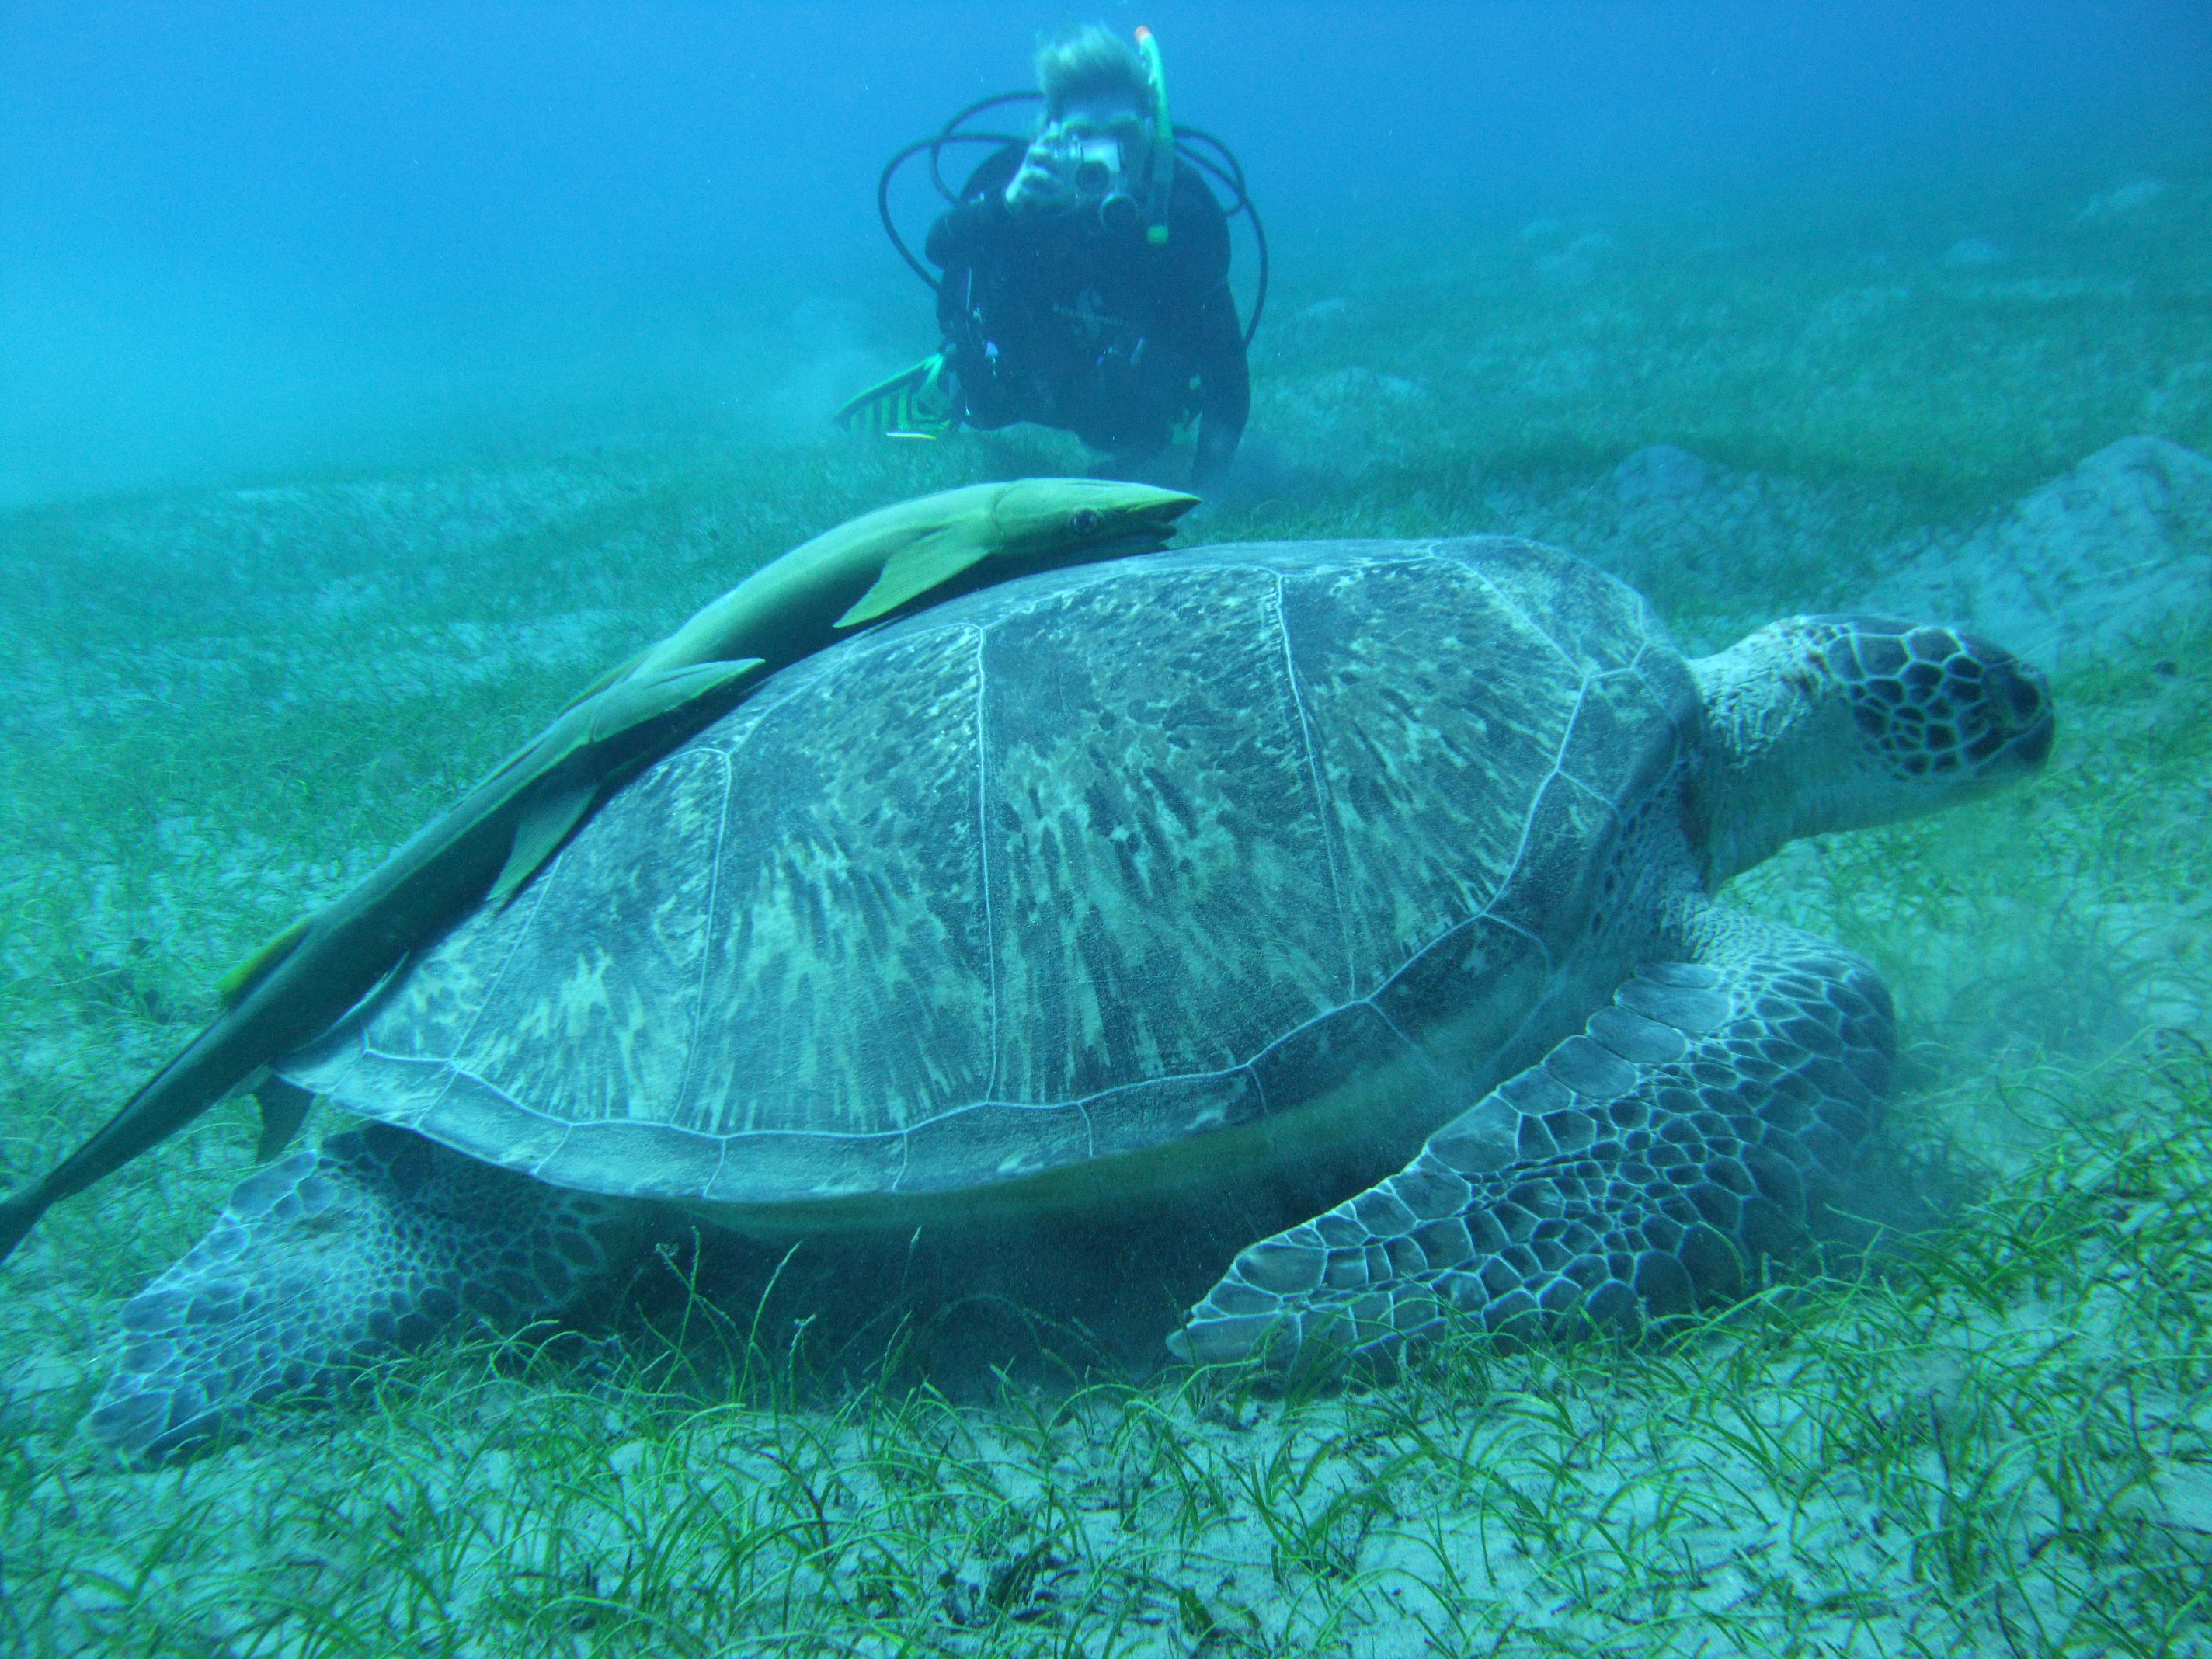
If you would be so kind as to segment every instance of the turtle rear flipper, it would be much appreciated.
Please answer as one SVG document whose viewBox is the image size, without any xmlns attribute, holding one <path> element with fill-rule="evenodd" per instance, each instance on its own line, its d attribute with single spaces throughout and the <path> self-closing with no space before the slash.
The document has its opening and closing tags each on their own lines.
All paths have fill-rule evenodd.
<svg viewBox="0 0 2212 1659">
<path fill-rule="evenodd" d="M 1887 989 L 1864 961 L 1830 942 L 1704 905 L 1686 931 L 1695 959 L 1643 965 L 1585 1027 L 1436 1132 L 1410 1166 L 1323 1215 L 1247 1248 L 1169 1343 L 1181 1358 L 1211 1364 L 1259 1354 L 1304 1368 L 1434 1333 L 1452 1307 L 1504 1334 L 1569 1334 L 1594 1325 L 1624 1329 L 1742 1292 L 1752 1261 L 1791 1249 L 1878 1115 L 1895 1045 Z"/>
<path fill-rule="evenodd" d="M 232 1433 L 248 1407 L 288 1396 L 331 1395 L 362 1378 L 368 1364 L 421 1344 L 469 1314 L 508 1330 L 562 1310 L 623 1253 L 634 1235 L 629 1206 L 556 1188 L 454 1152 L 404 1129 L 375 1124 L 337 1135 L 256 1172 L 235 1188 L 216 1224 L 195 1248 L 124 1307 L 119 1363 L 88 1419 L 93 1433 L 129 1457 L 150 1463 L 201 1450 Z"/>
</svg>

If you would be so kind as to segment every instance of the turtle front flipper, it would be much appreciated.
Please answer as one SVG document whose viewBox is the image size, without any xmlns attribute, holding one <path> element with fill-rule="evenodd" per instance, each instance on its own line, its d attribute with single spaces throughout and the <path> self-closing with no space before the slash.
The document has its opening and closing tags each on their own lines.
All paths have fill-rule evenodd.
<svg viewBox="0 0 2212 1659">
<path fill-rule="evenodd" d="M 1450 1307 L 1514 1336 L 1604 1326 L 1635 1331 L 1646 1321 L 1741 1293 L 1750 1261 L 1790 1249 L 1880 1111 L 1895 1045 L 1887 989 L 1865 962 L 1831 943 L 1703 904 L 1683 931 L 1691 960 L 1646 963 L 1578 1033 L 1439 1129 L 1409 1167 L 1320 1217 L 1247 1248 L 1169 1344 L 1183 1358 L 1222 1363 L 1258 1352 L 1275 1363 L 1324 1363 L 1436 1331 Z"/>
<path fill-rule="evenodd" d="M 92 1432 L 129 1456 L 152 1462 L 196 1450 L 231 1431 L 249 1407 L 284 1395 L 336 1392 L 373 1360 L 421 1344 L 469 1312 L 508 1329 L 562 1310 L 630 1248 L 637 1234 L 632 1206 L 558 1189 L 460 1155 L 408 1131 L 374 1123 L 295 1153 L 241 1182 L 209 1234 L 123 1308 L 120 1359 L 88 1419 Z"/>
</svg>

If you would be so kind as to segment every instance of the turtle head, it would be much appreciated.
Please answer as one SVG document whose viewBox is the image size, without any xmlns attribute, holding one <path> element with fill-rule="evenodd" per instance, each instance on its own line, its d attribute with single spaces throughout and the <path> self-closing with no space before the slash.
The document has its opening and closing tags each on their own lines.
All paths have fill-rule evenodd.
<svg viewBox="0 0 2212 1659">
<path fill-rule="evenodd" d="M 1028 568 L 1074 563 L 1161 550 L 1175 536 L 1176 520 L 1199 503 L 1199 496 L 1145 484 L 1102 479 L 1033 478 L 1017 481 L 1001 487 L 993 509 L 1000 555 Z"/>
<path fill-rule="evenodd" d="M 2004 649 L 1956 629 L 1856 615 L 1789 617 L 1755 632 L 1725 652 L 1691 663 L 1707 709 L 1711 763 L 1698 787 L 1714 881 L 1759 863 L 1792 838 L 1913 817 L 1997 789 L 2039 770 L 2052 748 L 2056 720 L 2045 677 Z"/>
</svg>

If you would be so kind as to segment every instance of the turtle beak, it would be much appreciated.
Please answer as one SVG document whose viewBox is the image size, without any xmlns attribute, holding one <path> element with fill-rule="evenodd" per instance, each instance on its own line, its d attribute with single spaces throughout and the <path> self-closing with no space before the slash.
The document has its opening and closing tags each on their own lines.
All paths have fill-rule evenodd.
<svg viewBox="0 0 2212 1659">
<path fill-rule="evenodd" d="M 2008 651 L 1975 635 L 1956 635 L 1962 659 L 1978 670 L 1953 701 L 1958 705 L 1960 733 L 1965 760 L 1978 777 L 1995 783 L 2039 771 L 2051 751 L 2056 732 L 2054 702 L 2046 678 L 2039 670 Z"/>
</svg>

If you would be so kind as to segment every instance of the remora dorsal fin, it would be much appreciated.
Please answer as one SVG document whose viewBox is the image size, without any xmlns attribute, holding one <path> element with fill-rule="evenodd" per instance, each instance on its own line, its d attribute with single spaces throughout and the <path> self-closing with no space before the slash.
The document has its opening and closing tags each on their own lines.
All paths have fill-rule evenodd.
<svg viewBox="0 0 2212 1659">
<path fill-rule="evenodd" d="M 993 543 L 959 526 L 949 526 L 933 532 L 900 549 L 888 559 L 873 585 L 833 625 L 841 630 L 884 617 L 915 598 L 964 572 L 994 551 Z"/>
<path fill-rule="evenodd" d="M 681 665 L 642 677 L 617 679 L 577 708 L 583 720 L 582 732 L 574 748 L 598 748 L 611 743 L 639 725 L 666 715 L 714 693 L 764 665 L 763 657 L 744 657 Z"/>
<path fill-rule="evenodd" d="M 599 675 L 572 696 L 557 712 L 562 714 L 580 705 L 628 676 L 645 658 L 653 647 L 647 647 L 633 654 Z"/>
<path fill-rule="evenodd" d="M 216 987 L 222 1004 L 227 1008 L 234 1006 L 251 989 L 292 953 L 312 926 L 312 916 L 299 919 L 252 952 L 218 979 Z"/>
</svg>

